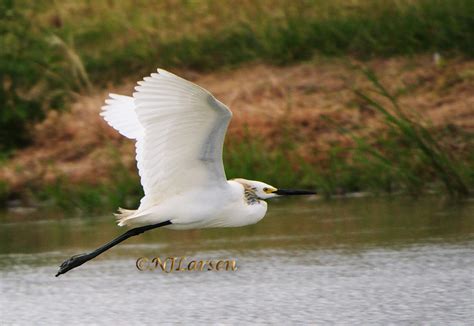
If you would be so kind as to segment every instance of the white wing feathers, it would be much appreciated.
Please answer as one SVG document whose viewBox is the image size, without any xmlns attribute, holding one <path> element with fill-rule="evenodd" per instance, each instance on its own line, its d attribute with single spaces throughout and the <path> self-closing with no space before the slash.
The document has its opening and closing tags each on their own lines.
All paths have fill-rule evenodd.
<svg viewBox="0 0 474 326">
<path fill-rule="evenodd" d="M 110 98 L 105 101 L 106 105 L 102 107 L 102 111 L 100 114 L 108 124 L 124 136 L 131 139 L 137 139 L 143 135 L 143 128 L 139 122 L 135 110 L 134 100 L 132 97 L 114 94 L 109 94 Z"/>
<path fill-rule="evenodd" d="M 201 87 L 159 68 L 158 72 L 138 83 L 132 98 L 124 96 L 111 95 L 101 114 L 108 123 L 126 137 L 136 139 L 137 163 L 145 196 L 141 201 L 139 212 L 158 204 L 164 199 L 196 187 L 219 186 L 227 184 L 222 159 L 222 149 L 227 127 L 232 115 L 230 110 Z"/>
</svg>

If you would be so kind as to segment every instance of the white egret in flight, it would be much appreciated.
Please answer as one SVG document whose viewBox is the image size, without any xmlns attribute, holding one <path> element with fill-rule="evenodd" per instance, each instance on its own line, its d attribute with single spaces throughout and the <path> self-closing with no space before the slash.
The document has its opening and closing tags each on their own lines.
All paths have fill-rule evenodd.
<svg viewBox="0 0 474 326">
<path fill-rule="evenodd" d="M 118 209 L 117 220 L 119 226 L 136 226 L 120 236 L 92 252 L 71 257 L 60 266 L 57 276 L 81 265 L 128 238 L 159 227 L 181 230 L 200 228 L 223 227 L 238 227 L 256 223 L 263 218 L 267 210 L 266 199 L 283 195 L 302 195 L 315 194 L 311 191 L 280 189 L 262 182 L 243 179 L 227 180 L 222 161 L 222 152 L 225 135 L 232 113 L 225 105 L 213 97 L 208 91 L 193 83 L 159 68 L 157 72 L 139 82 L 132 97 L 112 94 L 102 109 L 101 116 L 122 135 L 136 141 L 136 159 L 144 195 L 137 210 Z"/>
</svg>

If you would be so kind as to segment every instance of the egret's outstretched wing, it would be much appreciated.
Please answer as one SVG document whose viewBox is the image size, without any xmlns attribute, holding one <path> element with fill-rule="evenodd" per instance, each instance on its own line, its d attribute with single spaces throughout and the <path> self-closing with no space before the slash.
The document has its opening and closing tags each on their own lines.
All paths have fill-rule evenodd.
<svg viewBox="0 0 474 326">
<path fill-rule="evenodd" d="M 226 179 L 222 159 L 222 149 L 227 127 L 232 115 L 230 110 L 223 104 L 217 100 L 206 90 L 192 83 L 166 71 L 158 69 L 158 74 L 153 74 L 139 83 L 133 95 L 136 115 L 140 124 L 144 128 L 143 136 L 137 139 L 137 161 L 145 196 L 142 200 L 140 210 L 145 209 L 160 202 L 164 198 L 172 196 L 195 187 L 222 186 L 226 185 Z"/>
</svg>

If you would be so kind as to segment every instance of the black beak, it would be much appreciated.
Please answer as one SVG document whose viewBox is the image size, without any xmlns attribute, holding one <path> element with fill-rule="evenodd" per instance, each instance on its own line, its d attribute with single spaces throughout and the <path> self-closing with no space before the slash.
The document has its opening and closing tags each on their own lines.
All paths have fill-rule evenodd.
<svg viewBox="0 0 474 326">
<path fill-rule="evenodd" d="M 317 193 L 315 191 L 303 190 L 283 189 L 279 189 L 273 193 L 280 195 L 312 195 Z"/>
</svg>

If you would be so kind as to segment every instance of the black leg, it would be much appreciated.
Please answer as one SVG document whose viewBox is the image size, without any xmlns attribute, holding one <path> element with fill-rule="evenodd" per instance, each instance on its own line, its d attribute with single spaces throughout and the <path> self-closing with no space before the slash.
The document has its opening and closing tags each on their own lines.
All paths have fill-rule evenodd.
<svg viewBox="0 0 474 326">
<path fill-rule="evenodd" d="M 70 270 L 75 268 L 94 258 L 116 245 L 125 240 L 129 238 L 150 230 L 171 224 L 171 222 L 169 221 L 159 223 L 135 228 L 129 230 L 123 234 L 104 245 L 93 251 L 89 253 L 81 254 L 73 256 L 61 264 L 58 273 L 55 275 L 56 277 L 69 271 Z"/>
</svg>

